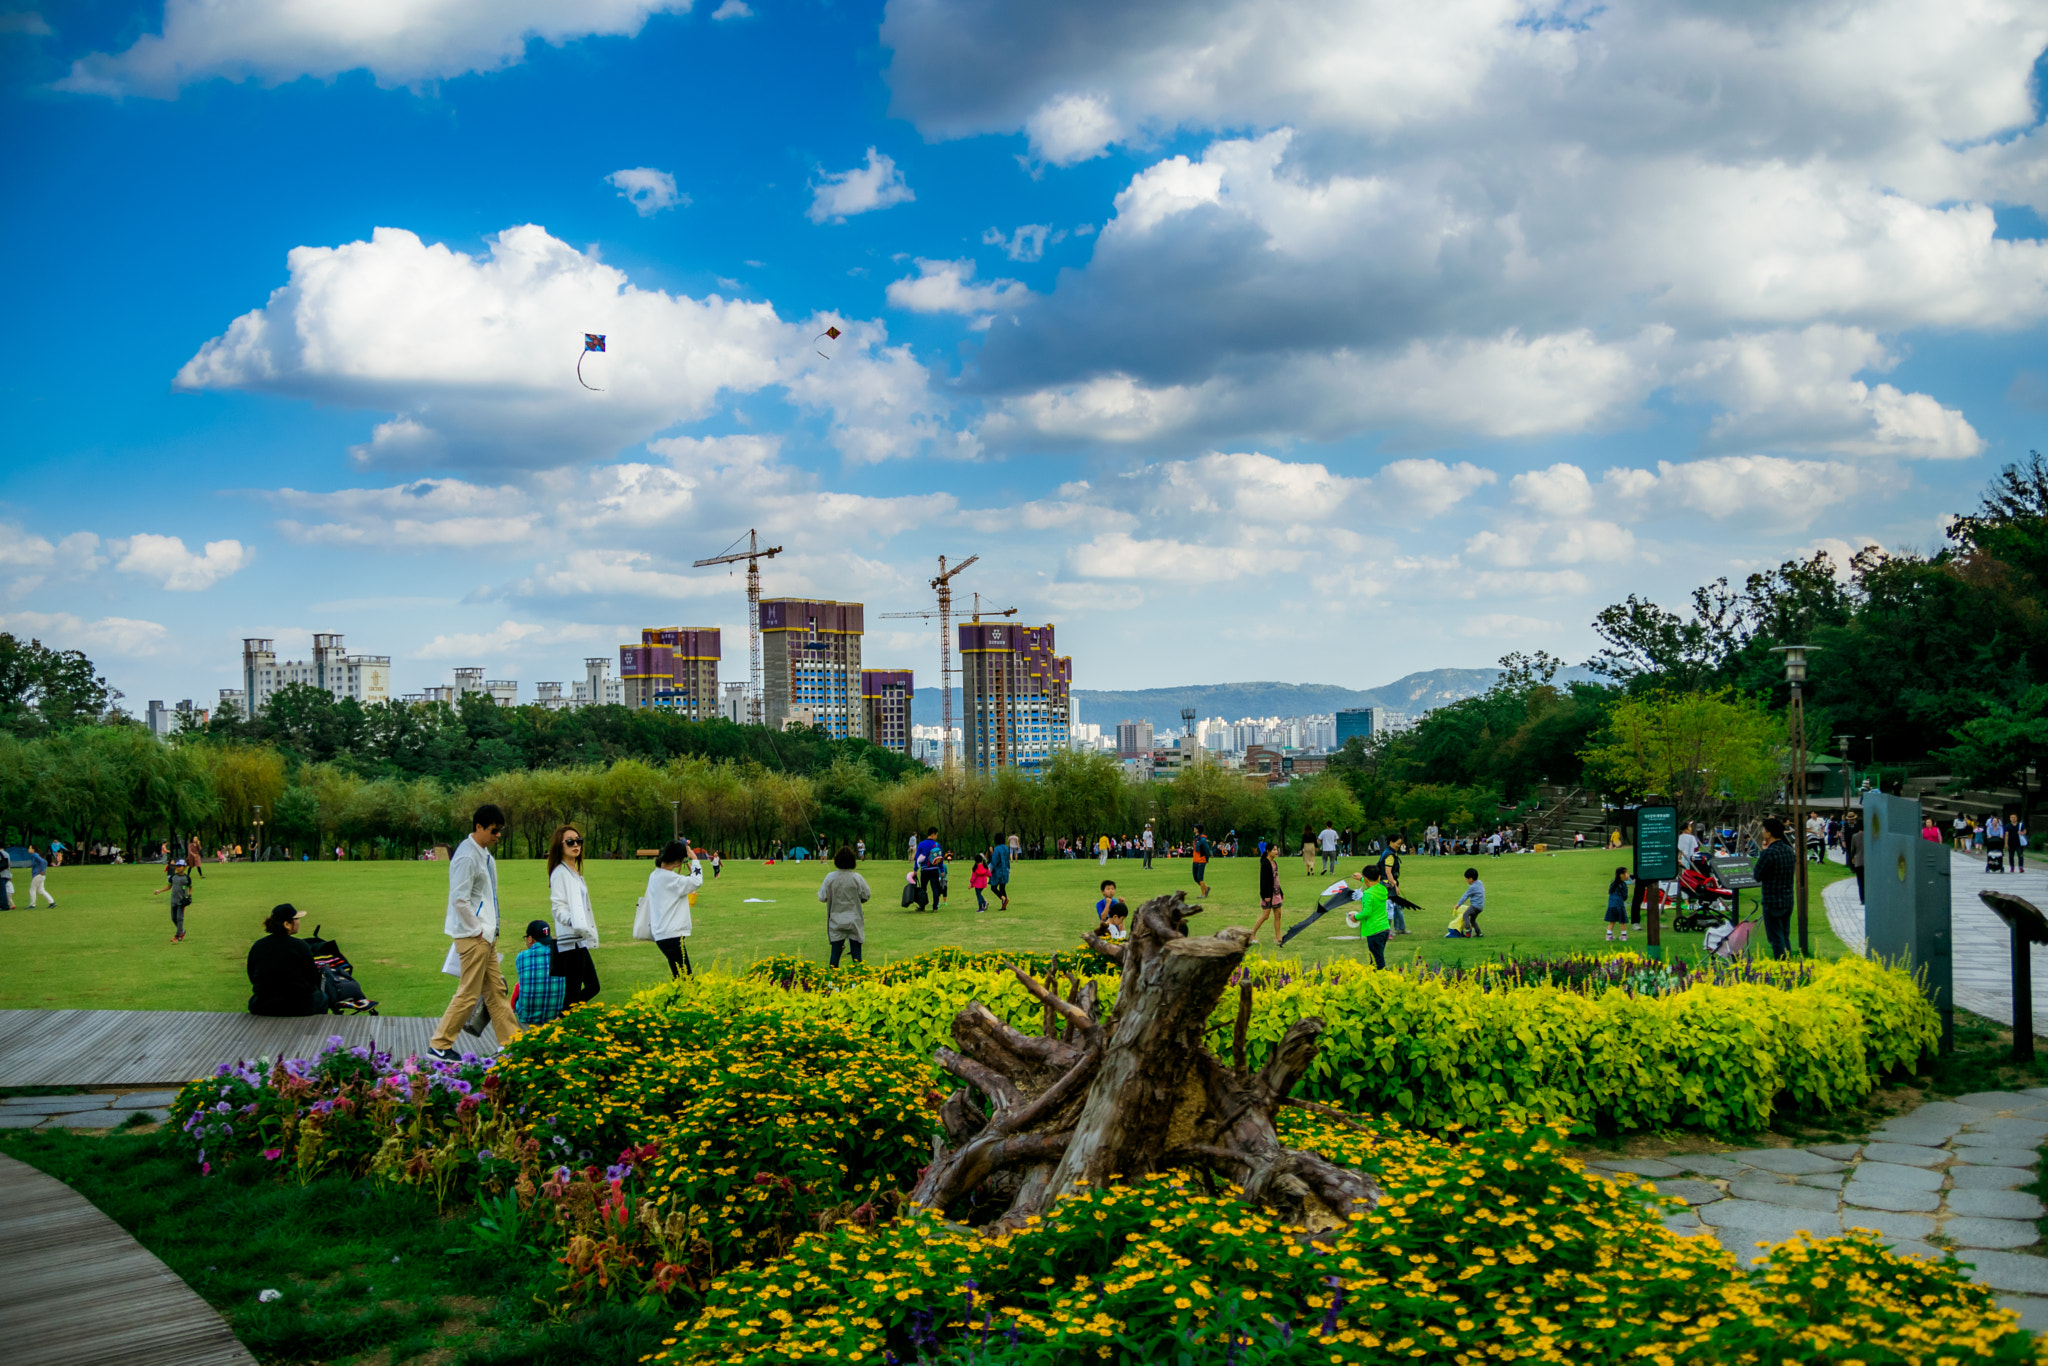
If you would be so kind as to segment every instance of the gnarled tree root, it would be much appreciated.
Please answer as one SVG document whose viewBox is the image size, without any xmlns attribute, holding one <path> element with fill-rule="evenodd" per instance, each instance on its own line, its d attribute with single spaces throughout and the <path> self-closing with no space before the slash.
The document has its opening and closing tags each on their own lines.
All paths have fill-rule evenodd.
<svg viewBox="0 0 2048 1366">
<path fill-rule="evenodd" d="M 1177 893 L 1146 902 L 1132 918 L 1131 938 L 1119 948 L 1123 974 L 1113 1019 L 1103 1020 L 1094 982 L 1070 979 L 1066 995 L 1011 966 L 1018 985 L 1042 1002 L 1046 1032 L 1032 1036 L 1005 1023 L 979 1002 L 971 1002 L 952 1022 L 955 1047 L 936 1050 L 936 1062 L 964 1082 L 940 1107 L 942 1135 L 911 1199 L 925 1208 L 944 1210 L 970 1194 L 1009 1202 L 994 1227 L 1013 1230 L 1075 1188 L 1172 1168 L 1199 1168 L 1238 1184 L 1246 1197 L 1314 1230 L 1338 1225 L 1378 1204 L 1381 1192 L 1367 1175 L 1279 1142 L 1273 1118 L 1316 1055 L 1321 1019 L 1296 1021 L 1261 1068 L 1248 1070 L 1243 1054 L 1251 988 L 1243 986 L 1231 1066 L 1210 1055 L 1204 1040 L 1205 1024 L 1252 941 L 1251 930 L 1232 926 L 1211 937 L 1188 936 L 1186 896 Z"/>
</svg>

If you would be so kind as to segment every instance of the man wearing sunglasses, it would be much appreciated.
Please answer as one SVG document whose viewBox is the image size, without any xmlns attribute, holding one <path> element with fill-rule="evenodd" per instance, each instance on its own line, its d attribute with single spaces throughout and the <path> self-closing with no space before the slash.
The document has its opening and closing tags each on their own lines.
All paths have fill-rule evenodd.
<svg viewBox="0 0 2048 1366">
<path fill-rule="evenodd" d="M 451 940 L 450 965 L 459 970 L 457 990 L 430 1043 L 430 1056 L 443 1061 L 460 1061 L 453 1047 L 466 1021 L 481 999 L 489 1016 L 500 1049 L 517 1037 L 519 1030 L 495 950 L 499 927 L 496 865 L 490 850 L 504 833 L 505 815 L 495 804 L 485 804 L 474 813 L 472 834 L 457 847 L 449 863 L 450 888 L 444 927 Z"/>
</svg>

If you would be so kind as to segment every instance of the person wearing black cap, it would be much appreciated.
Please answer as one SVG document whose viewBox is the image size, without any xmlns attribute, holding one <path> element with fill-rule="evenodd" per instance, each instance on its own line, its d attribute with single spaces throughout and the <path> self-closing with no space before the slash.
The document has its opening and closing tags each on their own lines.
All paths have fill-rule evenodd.
<svg viewBox="0 0 2048 1366">
<path fill-rule="evenodd" d="M 515 957 L 516 989 L 513 1005 L 518 1022 L 523 1025 L 547 1023 L 564 1012 L 568 979 L 552 974 L 553 936 L 548 922 L 536 919 L 529 922 L 526 931 L 525 948 Z"/>
<path fill-rule="evenodd" d="M 297 938 L 300 914 L 289 902 L 275 907 L 265 921 L 266 934 L 252 945 L 247 958 L 247 974 L 254 990 L 248 1006 L 251 1015 L 296 1017 L 323 1014 L 334 1004 L 362 1002 L 362 990 L 354 980 L 324 971 L 316 961 L 311 947 Z"/>
</svg>

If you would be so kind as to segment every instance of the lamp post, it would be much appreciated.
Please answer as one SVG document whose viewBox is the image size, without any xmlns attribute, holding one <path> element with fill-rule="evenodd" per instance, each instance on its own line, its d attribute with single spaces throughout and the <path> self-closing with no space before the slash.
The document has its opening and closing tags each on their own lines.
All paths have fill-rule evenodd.
<svg viewBox="0 0 2048 1366">
<path fill-rule="evenodd" d="M 262 817 L 262 808 L 259 803 L 253 806 L 254 813 L 252 823 L 254 832 L 252 840 L 251 861 L 261 861 L 262 839 L 261 831 L 264 823 Z"/>
<path fill-rule="evenodd" d="M 680 804 L 679 799 L 672 799 L 668 802 L 672 808 L 672 815 L 673 829 L 672 838 L 680 839 L 679 808 Z"/>
<path fill-rule="evenodd" d="M 1773 649 L 1784 656 L 1785 676 L 1790 689 L 1788 720 L 1794 752 L 1791 787 L 1794 845 L 1797 857 L 1795 890 L 1798 943 L 1802 957 L 1810 956 L 1806 838 L 1806 744 L 1803 710 L 1803 689 L 1807 675 L 1807 655 L 1821 647 L 1802 645 L 1789 645 Z"/>
</svg>

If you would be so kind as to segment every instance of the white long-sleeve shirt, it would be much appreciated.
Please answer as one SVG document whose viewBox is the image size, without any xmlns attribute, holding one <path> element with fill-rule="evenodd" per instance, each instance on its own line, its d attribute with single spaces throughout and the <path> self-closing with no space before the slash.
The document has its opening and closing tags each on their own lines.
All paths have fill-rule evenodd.
<svg viewBox="0 0 2048 1366">
<path fill-rule="evenodd" d="M 599 947 L 599 937 L 586 881 L 568 863 L 557 865 L 550 877 L 550 896 L 556 946 L 560 950 L 591 949 Z"/>
<path fill-rule="evenodd" d="M 493 944 L 498 936 L 499 918 L 495 861 L 489 851 L 476 844 L 473 838 L 466 837 L 451 857 L 449 865 L 449 894 L 444 924 L 445 931 L 453 940 L 481 936 Z"/>
<path fill-rule="evenodd" d="M 653 939 L 687 938 L 693 931 L 689 897 L 705 883 L 701 863 L 693 857 L 688 874 L 657 867 L 650 874 L 646 891 Z"/>
</svg>

